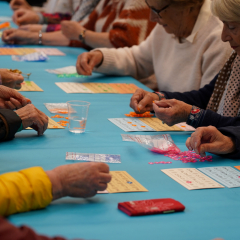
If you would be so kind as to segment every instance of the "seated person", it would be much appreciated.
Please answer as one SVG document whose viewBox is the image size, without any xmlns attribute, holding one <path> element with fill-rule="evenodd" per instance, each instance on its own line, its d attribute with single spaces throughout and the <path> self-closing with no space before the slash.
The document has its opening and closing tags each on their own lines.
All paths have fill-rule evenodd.
<svg viewBox="0 0 240 240">
<path fill-rule="evenodd" d="M 239 159 L 240 157 L 240 143 L 239 145 L 240 137 L 240 127 L 231 126 L 227 127 L 220 128 L 218 129 L 212 126 L 206 127 L 200 127 L 186 140 L 186 145 L 190 151 L 194 150 L 198 154 L 205 157 L 205 153 L 208 152 L 222 156 L 226 158 Z"/>
<path fill-rule="evenodd" d="M 63 20 L 71 20 L 79 22 L 89 15 L 94 9 L 98 5 L 99 0 L 68 0 L 70 1 L 62 0 L 50 0 L 46 7 L 45 12 L 37 12 L 31 9 L 25 7 L 21 8 L 14 13 L 13 18 L 14 22 L 19 25 L 21 29 L 29 31 L 37 31 L 41 30 L 43 32 L 48 32 L 60 30 L 61 28 L 60 22 Z M 11 6 L 14 10 L 14 6 L 16 6 L 16 0 L 11 1 Z M 20 0 L 23 1 L 22 6 L 25 6 L 24 1 L 26 0 Z"/>
<path fill-rule="evenodd" d="M 240 9 L 240 3 L 234 1 L 230 4 L 225 4 L 223 0 L 216 0 L 212 2 L 213 12 L 223 21 L 224 25 L 222 36 L 223 41 L 230 43 L 231 47 L 235 50 L 218 75 L 212 80 L 210 84 L 206 85 L 198 91 L 192 91 L 183 93 L 162 91 L 159 93 L 150 93 L 139 88 L 134 94 L 131 100 L 130 106 L 137 112 L 154 111 L 157 117 L 170 126 L 180 122 L 184 122 L 196 128 L 202 126 L 207 126 L 211 125 L 218 128 L 228 126 L 240 126 L 240 120 L 239 114 L 240 110 L 240 94 L 239 90 L 240 78 L 239 72 L 240 58 L 240 15 L 234 14 L 236 9 Z"/>
<path fill-rule="evenodd" d="M 21 84 L 24 80 L 24 78 L 21 74 L 9 71 L 8 69 L 0 69 L 0 85 L 3 85 L 7 87 L 12 88 L 19 90 L 21 88 Z"/>
<path fill-rule="evenodd" d="M 30 100 L 22 96 L 21 94 L 14 90 L 4 86 L 0 86 L 0 141 L 10 140 L 14 138 L 15 133 L 24 129 L 30 127 L 37 131 L 39 136 L 43 134 L 47 128 L 48 124 L 48 117 L 42 112 L 36 108 L 32 105 Z M 17 109 L 15 112 L 12 110 Z"/>
<path fill-rule="evenodd" d="M 51 239 L 46 237 L 40 236 L 35 233 L 30 229 L 26 227 L 17 228 L 9 223 L 3 218 L 1 216 L 5 217 L 15 213 L 24 212 L 44 208 L 49 205 L 52 201 L 65 196 L 86 198 L 94 196 L 99 190 L 102 191 L 107 188 L 107 183 L 111 182 L 111 177 L 108 165 L 104 163 L 76 163 L 78 164 L 73 164 L 61 166 L 49 171 L 45 171 L 40 167 L 35 167 L 19 171 L 0 175 L 0 236 L 1 240 L 7 240 L 11 239 L 18 240 L 25 240 L 29 239 L 44 240 Z M 53 238 L 56 240 L 64 239 L 62 238 Z"/>
<path fill-rule="evenodd" d="M 221 21 L 211 13 L 211 0 L 183 0 L 165 1 L 147 0 L 147 3 L 151 9 L 151 17 L 152 21 L 156 21 L 158 24 L 147 39 L 138 46 L 133 46 L 132 48 L 112 49 L 101 49 L 95 50 L 89 53 L 84 53 L 78 57 L 77 68 L 79 74 L 90 75 L 93 69 L 97 72 L 113 75 L 129 75 L 137 79 L 143 79 L 155 74 L 159 89 L 163 91 L 176 91 L 183 92 L 193 90 L 197 90 L 210 82 L 213 78 L 220 70 L 229 57 L 232 51 L 228 44 L 221 42 L 221 33 L 223 25 Z"/>
<path fill-rule="evenodd" d="M 88 49 L 99 47 L 116 47 L 116 48 L 140 44 L 149 35 L 155 24 L 149 20 L 150 11 L 144 0 L 121 0 L 116 2 L 115 0 L 101 0 L 93 11 L 79 23 L 74 22 L 64 23 L 66 28 L 72 29 L 71 36 L 72 40 L 67 37 L 60 31 L 46 33 L 36 32 L 29 32 L 19 29 L 10 29 L 3 32 L 2 40 L 8 44 L 38 44 L 60 46 L 84 47 Z M 77 35 L 77 40 L 75 40 L 75 35 Z"/>
</svg>

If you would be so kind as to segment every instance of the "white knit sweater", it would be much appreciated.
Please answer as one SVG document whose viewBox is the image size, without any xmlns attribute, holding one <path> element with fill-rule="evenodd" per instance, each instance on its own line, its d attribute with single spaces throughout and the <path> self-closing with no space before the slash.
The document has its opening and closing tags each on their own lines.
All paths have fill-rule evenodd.
<svg viewBox="0 0 240 240">
<path fill-rule="evenodd" d="M 102 65 L 98 68 L 94 68 L 96 72 L 119 75 L 129 75 L 137 79 L 143 79 L 155 73 L 158 85 L 159 91 L 174 91 L 183 92 L 193 90 L 197 90 L 210 82 L 221 69 L 229 57 L 232 51 L 229 44 L 221 42 L 221 34 L 223 26 L 222 22 L 210 13 L 210 4 L 211 0 L 205 0 L 192 33 L 183 43 L 179 43 L 178 39 L 171 35 L 166 33 L 163 27 L 159 25 L 156 26 L 148 38 L 138 46 L 134 46 L 130 48 L 110 49 L 96 49 L 102 51 L 104 58 Z"/>
</svg>

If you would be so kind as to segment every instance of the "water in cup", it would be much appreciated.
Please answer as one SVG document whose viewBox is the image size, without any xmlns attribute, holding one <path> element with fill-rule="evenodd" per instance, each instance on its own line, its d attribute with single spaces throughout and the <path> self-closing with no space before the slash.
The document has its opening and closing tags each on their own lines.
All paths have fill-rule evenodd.
<svg viewBox="0 0 240 240">
<path fill-rule="evenodd" d="M 69 118 L 69 131 L 75 133 L 81 133 L 85 132 L 86 125 L 87 119 L 84 118 L 80 119 L 77 117 L 71 117 L 73 118 Z"/>
<path fill-rule="evenodd" d="M 89 110 L 90 103 L 85 101 L 80 101 L 77 100 L 73 101 L 68 101 L 67 104 L 68 108 L 69 126 L 69 131 L 73 133 L 81 133 L 85 132 L 86 125 L 88 113 L 88 108 Z"/>
</svg>

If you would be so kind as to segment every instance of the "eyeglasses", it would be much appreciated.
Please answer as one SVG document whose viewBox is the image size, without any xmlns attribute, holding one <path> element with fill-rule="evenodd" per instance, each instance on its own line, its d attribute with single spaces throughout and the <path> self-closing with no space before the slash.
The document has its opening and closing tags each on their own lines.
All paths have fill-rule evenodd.
<svg viewBox="0 0 240 240">
<path fill-rule="evenodd" d="M 161 12 L 169 7 L 171 4 L 169 4 L 161 9 L 159 10 L 156 9 L 152 7 L 148 4 L 147 0 L 145 0 L 145 1 L 148 6 L 153 12 L 159 16 L 159 18 L 162 18 L 160 15 Z"/>
</svg>

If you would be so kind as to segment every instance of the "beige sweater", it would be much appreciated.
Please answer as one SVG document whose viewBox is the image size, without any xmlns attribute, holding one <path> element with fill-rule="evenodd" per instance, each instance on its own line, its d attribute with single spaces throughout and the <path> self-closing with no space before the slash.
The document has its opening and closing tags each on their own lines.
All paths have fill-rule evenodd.
<svg viewBox="0 0 240 240">
<path fill-rule="evenodd" d="M 102 51 L 104 58 L 102 65 L 94 71 L 107 74 L 124 75 L 129 75 L 137 79 L 143 79 L 155 73 L 158 85 L 159 91 L 176 91 L 183 92 L 193 90 L 197 90 L 211 81 L 220 70 L 229 57 L 232 51 L 229 44 L 221 42 L 221 34 L 223 25 L 221 21 L 210 13 L 210 0 L 206 0 L 201 10 L 192 33 L 182 44 L 177 39 L 170 34 L 167 34 L 162 26 L 157 25 L 147 39 L 138 46 L 134 46 L 130 48 L 110 49 L 97 49 Z"/>
</svg>

